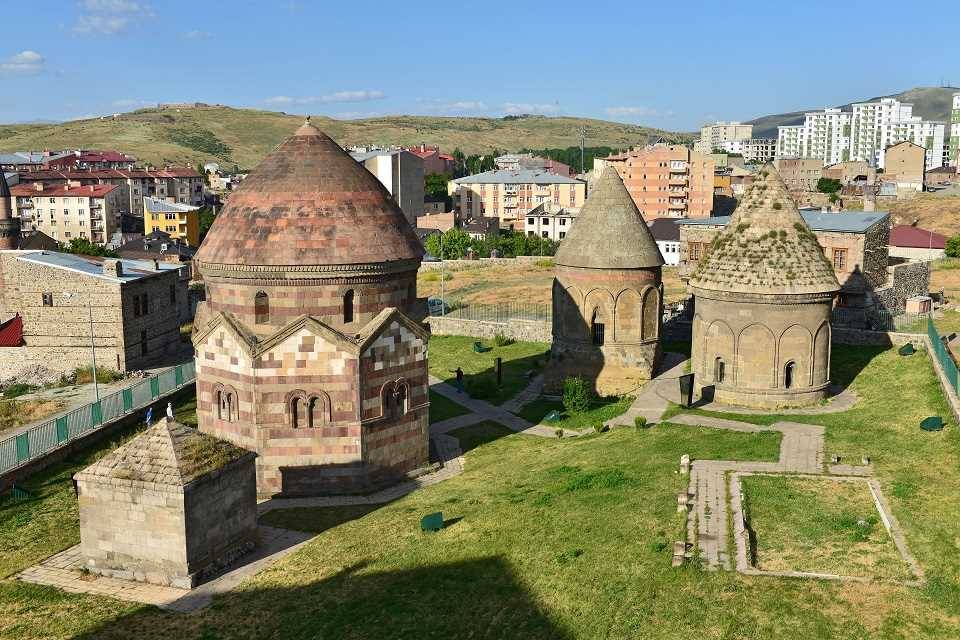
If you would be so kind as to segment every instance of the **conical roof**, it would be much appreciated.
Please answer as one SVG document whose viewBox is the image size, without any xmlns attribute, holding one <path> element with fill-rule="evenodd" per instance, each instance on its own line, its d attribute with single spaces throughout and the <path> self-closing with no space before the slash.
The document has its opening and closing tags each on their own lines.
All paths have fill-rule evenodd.
<svg viewBox="0 0 960 640">
<path fill-rule="evenodd" d="M 168 486 L 181 487 L 250 453 L 246 450 L 171 420 L 162 420 L 82 471 L 79 475 L 135 481 L 150 482 Z"/>
<path fill-rule="evenodd" d="M 420 259 L 423 251 L 410 224 L 381 183 L 330 138 L 311 125 L 308 121 L 269 154 L 244 180 L 215 219 L 195 258 L 201 265 L 255 265 L 309 267 L 319 265 L 363 265 Z"/>
<path fill-rule="evenodd" d="M 615 169 L 607 167 L 597 180 L 575 223 L 561 243 L 554 260 L 556 265 L 603 269 L 631 269 L 650 268 L 662 266 L 664 262 L 654 239 L 634 202 Z"/>
<path fill-rule="evenodd" d="M 717 235 L 689 281 L 690 286 L 705 290 L 766 294 L 802 294 L 836 292 L 840 288 L 834 272 L 815 236 L 802 218 L 779 173 L 768 164 L 760 171 L 755 182 L 745 193 L 727 226 Z"/>
<path fill-rule="evenodd" d="M 11 193 L 5 177 L 4 172 L 0 169 L 0 197 L 7 201 L 8 201 L 11 196 Z"/>
</svg>

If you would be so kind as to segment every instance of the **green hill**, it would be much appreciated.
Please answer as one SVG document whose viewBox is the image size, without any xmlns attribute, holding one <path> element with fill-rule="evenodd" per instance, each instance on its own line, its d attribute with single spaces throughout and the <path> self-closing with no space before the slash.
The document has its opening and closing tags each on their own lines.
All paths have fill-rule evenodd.
<svg viewBox="0 0 960 640">
<path fill-rule="evenodd" d="M 855 102 L 868 102 L 878 100 L 882 98 L 894 98 L 914 105 L 913 113 L 927 120 L 949 123 L 950 118 L 953 93 L 960 91 L 960 89 L 952 87 L 918 87 L 900 93 L 858 100 Z M 746 122 L 754 126 L 754 136 L 761 138 L 777 138 L 777 126 L 786 126 L 802 124 L 805 112 L 820 110 L 824 107 L 815 107 L 800 111 L 763 116 Z M 852 103 L 837 106 L 849 112 Z"/>
<path fill-rule="evenodd" d="M 143 162 L 154 164 L 190 164 L 211 161 L 250 168 L 302 123 L 303 116 L 274 112 L 216 106 L 210 107 L 149 109 L 123 114 L 116 118 L 81 120 L 55 124 L 0 125 L 0 152 L 67 148 L 72 147 L 115 149 L 134 155 Z M 398 145 L 433 144 L 450 153 L 458 146 L 466 155 L 501 150 L 563 148 L 578 145 L 577 129 L 582 126 L 587 132 L 587 145 L 620 148 L 646 143 L 650 136 L 661 136 L 672 141 L 689 141 L 689 136 L 640 126 L 584 118 L 531 116 L 498 118 L 471 118 L 415 116 L 392 116 L 360 120 L 338 120 L 315 116 L 312 121 L 342 145 L 365 144 Z"/>
</svg>

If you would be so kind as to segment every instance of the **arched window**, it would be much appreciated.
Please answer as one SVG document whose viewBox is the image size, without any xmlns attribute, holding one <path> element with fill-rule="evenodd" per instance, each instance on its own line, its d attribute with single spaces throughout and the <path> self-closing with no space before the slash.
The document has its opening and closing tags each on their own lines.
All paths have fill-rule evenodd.
<svg viewBox="0 0 960 640">
<path fill-rule="evenodd" d="M 225 403 L 226 421 L 231 422 L 234 414 L 233 407 L 234 401 L 233 394 L 229 392 L 225 394 L 226 401 Z"/>
<path fill-rule="evenodd" d="M 715 358 L 714 373 L 714 383 L 721 383 L 724 381 L 725 373 L 725 364 L 723 359 L 719 357 Z"/>
<path fill-rule="evenodd" d="M 268 294 L 262 291 L 256 293 L 254 302 L 255 322 L 257 324 L 264 324 L 268 323 L 270 318 L 269 303 L 269 299 Z"/>
<path fill-rule="evenodd" d="M 217 415 L 218 420 L 223 420 L 223 413 L 222 409 L 223 405 L 223 393 L 219 388 L 215 392 L 215 399 Z"/>
<path fill-rule="evenodd" d="M 235 417 L 239 418 L 239 409 L 236 391 L 232 388 L 217 382 L 214 388 L 213 399 L 216 406 L 216 416 L 218 420 L 222 420 L 228 422 L 232 422 Z"/>
<path fill-rule="evenodd" d="M 350 289 L 345 292 L 343 298 L 343 321 L 345 324 L 353 322 L 354 318 L 354 290 Z"/>
<path fill-rule="evenodd" d="M 795 369 L 795 361 L 790 361 L 785 365 L 784 374 L 784 389 L 791 389 L 794 383 Z"/>
<path fill-rule="evenodd" d="M 291 425 L 294 429 L 301 427 L 301 412 L 303 409 L 303 400 L 298 396 L 294 396 L 290 401 L 290 407 Z"/>
<path fill-rule="evenodd" d="M 408 392 L 406 383 L 402 383 L 398 385 L 394 394 L 395 410 L 395 416 L 401 416 L 406 414 L 408 410 Z"/>
<path fill-rule="evenodd" d="M 602 315 L 599 308 L 593 310 L 593 313 L 591 319 L 591 328 L 592 342 L 594 345 L 601 346 L 604 344 L 605 335 L 605 327 Z"/>
</svg>

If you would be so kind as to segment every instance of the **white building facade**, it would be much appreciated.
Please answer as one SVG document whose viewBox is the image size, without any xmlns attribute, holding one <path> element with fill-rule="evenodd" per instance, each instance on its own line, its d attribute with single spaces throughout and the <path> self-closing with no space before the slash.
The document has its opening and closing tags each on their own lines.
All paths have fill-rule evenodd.
<svg viewBox="0 0 960 640">
<path fill-rule="evenodd" d="M 570 208 L 558 207 L 550 203 L 545 203 L 527 213 L 524 228 L 526 235 L 546 238 L 556 241 L 563 241 L 579 214 L 579 208 Z"/>
<path fill-rule="evenodd" d="M 960 93 L 954 93 L 952 103 L 951 121 L 948 148 L 952 166 L 960 168 Z"/>
<path fill-rule="evenodd" d="M 851 160 L 865 161 L 878 168 L 884 168 L 884 150 L 897 142 L 909 141 L 925 148 L 928 168 L 942 167 L 945 150 L 945 123 L 924 120 L 912 113 L 913 105 L 890 98 L 885 98 L 878 101 L 853 104 L 850 113 L 834 108 L 805 114 L 804 125 L 778 127 L 777 158 L 800 158 L 821 159 L 826 165 Z"/>
<path fill-rule="evenodd" d="M 741 153 L 737 144 L 733 144 L 733 148 L 738 150 L 732 150 L 725 145 L 729 143 L 735 143 L 748 140 L 752 137 L 753 125 L 745 124 L 738 122 L 725 122 L 721 121 L 701 126 L 701 138 L 694 142 L 694 150 L 702 154 L 708 155 L 716 149 L 723 149 L 730 153 Z"/>
</svg>

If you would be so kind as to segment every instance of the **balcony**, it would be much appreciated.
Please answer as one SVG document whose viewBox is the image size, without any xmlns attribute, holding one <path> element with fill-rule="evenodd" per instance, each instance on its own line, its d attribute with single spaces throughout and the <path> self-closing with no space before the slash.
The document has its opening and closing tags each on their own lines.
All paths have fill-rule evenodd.
<svg viewBox="0 0 960 640">
<path fill-rule="evenodd" d="M 672 210 L 683 210 L 687 208 L 687 203 L 684 199 L 684 201 L 672 201 L 668 204 L 668 208 Z"/>
<path fill-rule="evenodd" d="M 685 176 L 677 176 L 671 175 L 669 179 L 668 184 L 672 186 L 686 186 L 690 180 Z"/>
</svg>

